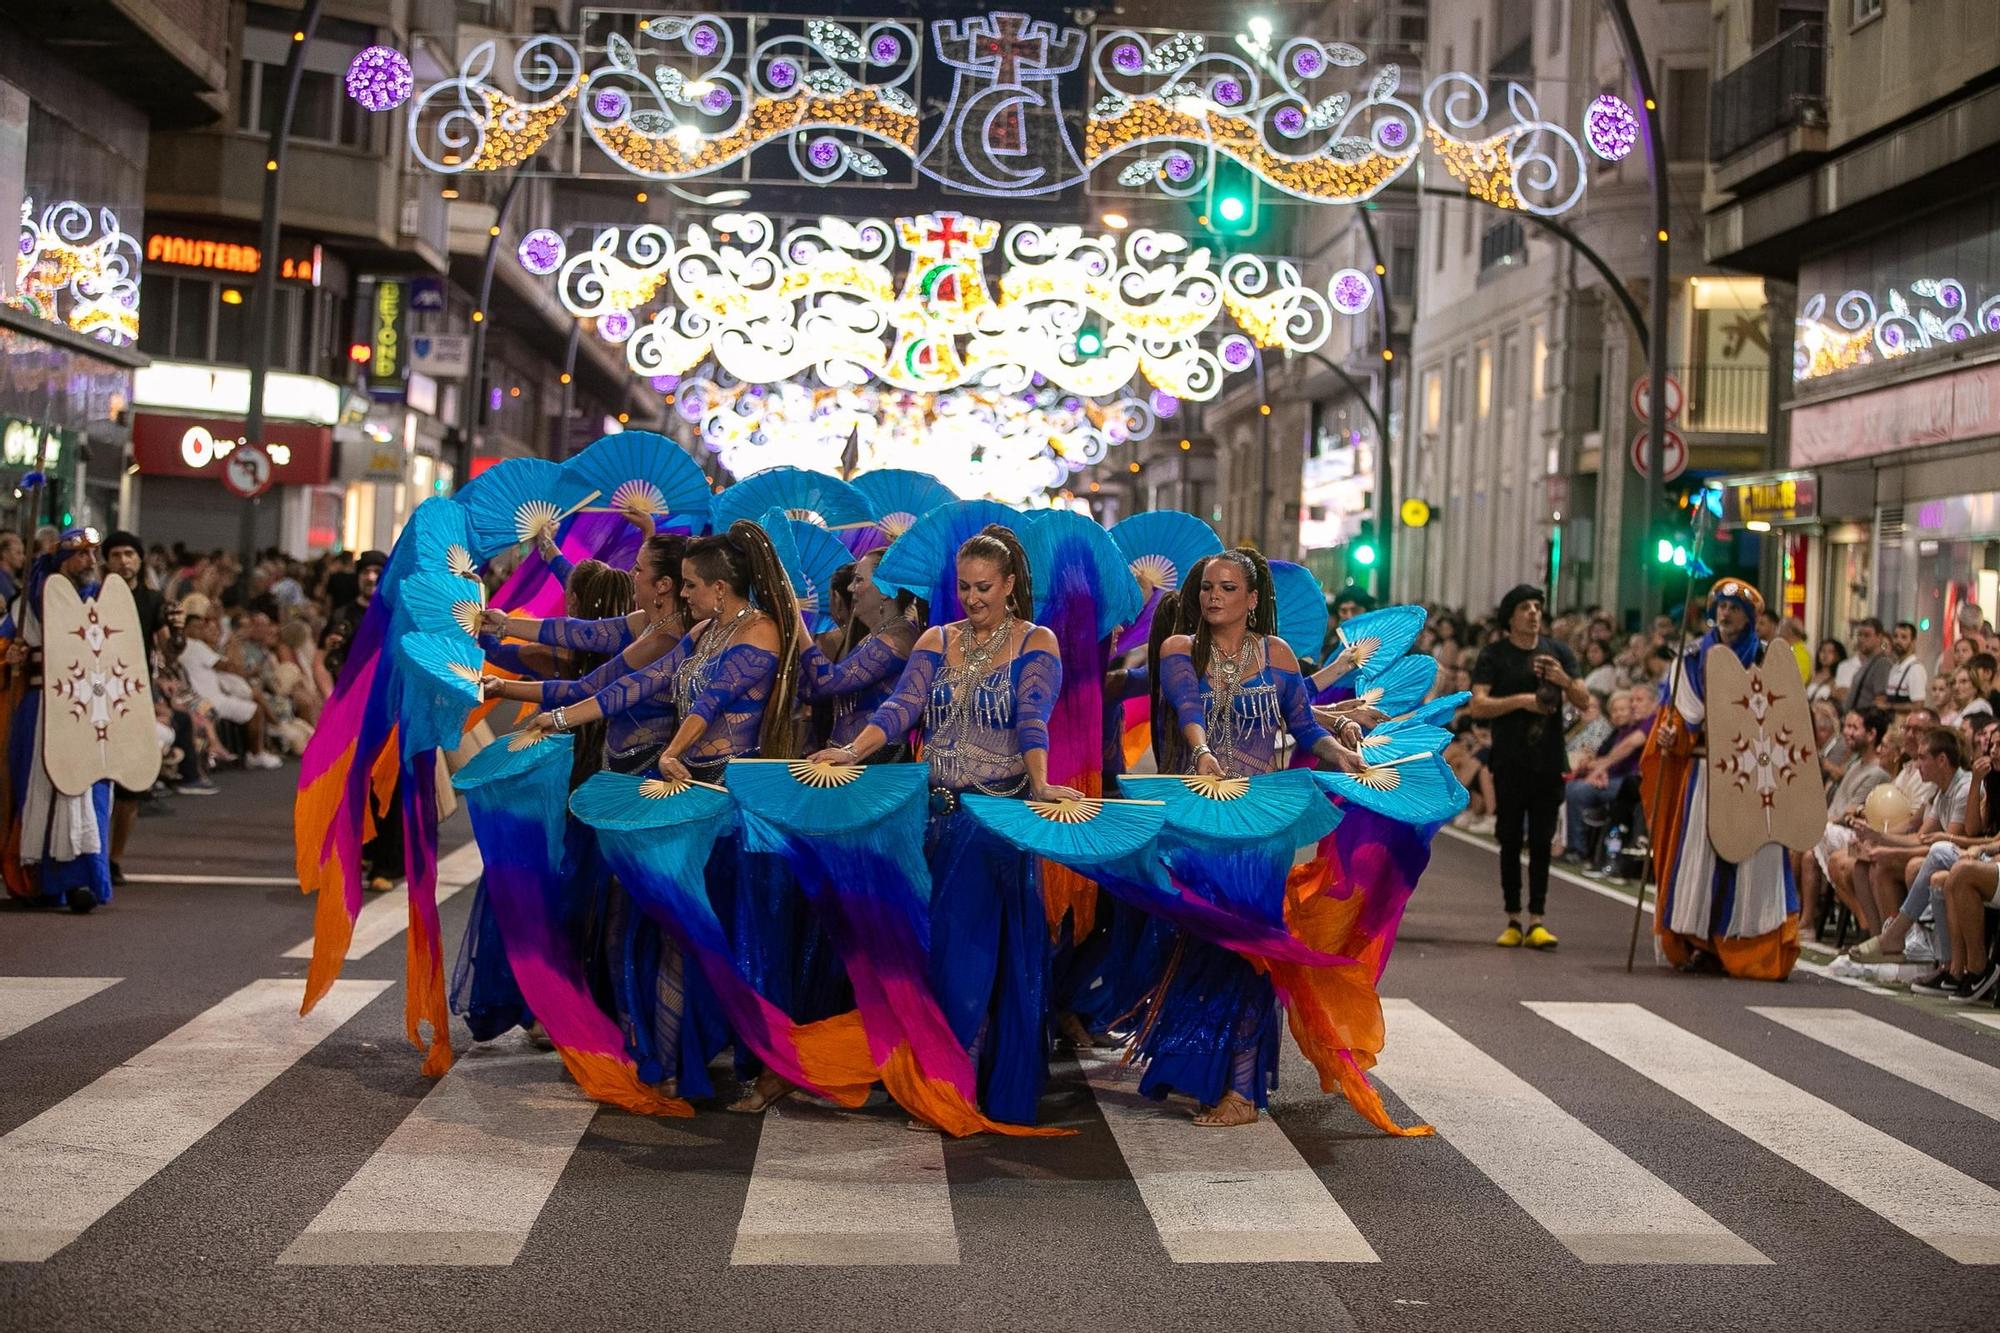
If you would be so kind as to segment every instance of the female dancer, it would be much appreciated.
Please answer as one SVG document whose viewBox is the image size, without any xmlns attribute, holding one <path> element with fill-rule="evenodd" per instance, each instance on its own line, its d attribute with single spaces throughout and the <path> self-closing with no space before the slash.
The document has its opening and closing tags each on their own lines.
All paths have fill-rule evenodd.
<svg viewBox="0 0 2000 1333">
<path fill-rule="evenodd" d="M 1049 940 L 1032 859 L 989 834 L 958 803 L 962 792 L 1027 796 L 1041 800 L 1081 800 L 1081 793 L 1047 782 L 1047 724 L 1062 679 L 1056 638 L 1034 622 L 1027 560 L 1013 533 L 995 524 L 965 542 L 957 553 L 957 592 L 965 618 L 923 632 L 895 690 L 851 741 L 817 753 L 816 762 L 859 763 L 921 725 L 934 796 L 925 854 L 932 874 L 930 982 L 956 1037 L 979 1062 L 982 1109 L 993 1119 L 1030 1125 L 1046 1076 L 1046 1004 Z"/>
<path fill-rule="evenodd" d="M 785 574 L 764 531 L 754 523 L 738 522 L 727 536 L 702 537 L 687 548 L 681 589 L 694 627 L 670 653 L 641 670 L 614 677 L 616 663 L 582 680 L 542 685 L 544 711 L 529 721 L 528 733 L 568 730 L 609 717 L 613 755 L 632 748 L 619 723 L 666 709 L 678 721 L 656 754 L 661 777 L 715 782 L 731 758 L 761 754 L 784 758 L 792 752 L 793 701 L 802 628 Z M 838 1008 L 838 998 L 801 994 L 800 976 L 814 974 L 817 953 L 804 937 L 802 908 L 776 857 L 744 852 L 738 840 L 719 841 L 708 868 L 710 898 L 719 916 L 732 923 L 737 959 L 761 994 L 790 1013 L 805 1007 Z M 700 1023 L 692 1047 L 679 957 L 662 956 L 655 1030 L 660 1036 L 662 1062 L 678 1059 L 684 1093 L 718 1046 L 713 1028 Z M 768 1075 L 732 1109 L 758 1112 L 789 1090 L 789 1085 Z"/>
<path fill-rule="evenodd" d="M 1287 731 L 1326 766 L 1359 769 L 1359 725 L 1344 720 L 1345 744 L 1318 725 L 1292 650 L 1274 634 L 1275 600 L 1268 566 L 1256 551 L 1242 547 L 1208 559 L 1193 570 L 1178 597 L 1178 632 L 1164 639 L 1157 654 L 1156 745 L 1160 771 L 1243 778 L 1271 771 L 1281 736 Z M 1276 1081 L 1279 1037 L 1274 990 L 1269 976 L 1227 949 L 1189 938 L 1166 977 L 1140 1051 L 1150 1062 L 1140 1090 L 1157 1099 L 1176 1091 L 1191 1096 L 1202 1108 L 1194 1123 L 1216 1128 L 1254 1123 Z"/>
<path fill-rule="evenodd" d="M 816 644 L 807 645 L 801 663 L 801 677 L 807 699 L 832 705 L 827 744 L 843 747 L 856 739 L 877 708 L 887 700 L 901 678 L 919 635 L 919 628 L 910 617 L 911 595 L 901 592 L 892 600 L 872 580 L 884 548 L 869 552 L 854 563 L 846 594 L 853 614 L 837 662 Z M 903 758 L 904 746 L 899 740 L 870 756 L 878 763 Z M 858 642 L 854 641 L 854 630 L 862 631 Z"/>
</svg>

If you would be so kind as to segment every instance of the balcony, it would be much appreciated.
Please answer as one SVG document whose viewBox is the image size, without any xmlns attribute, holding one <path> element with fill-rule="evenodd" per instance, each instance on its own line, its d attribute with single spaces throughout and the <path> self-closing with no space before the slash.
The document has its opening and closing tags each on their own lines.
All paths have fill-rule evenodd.
<svg viewBox="0 0 2000 1333">
<path fill-rule="evenodd" d="M 1797 23 L 1753 53 L 1743 65 L 1716 80 L 1711 89 L 1709 156 L 1712 163 L 1720 163 L 1774 134 L 1795 127 L 1823 124 L 1825 116 L 1825 24 L 1816 20 Z"/>
<path fill-rule="evenodd" d="M 1686 400 L 1680 423 L 1690 432 L 1706 434 L 1764 434 L 1769 428 L 1768 416 L 1770 379 L 1768 367 L 1760 365 L 1730 365 L 1700 364 L 1672 368 L 1669 374 L 1682 385 Z"/>
</svg>

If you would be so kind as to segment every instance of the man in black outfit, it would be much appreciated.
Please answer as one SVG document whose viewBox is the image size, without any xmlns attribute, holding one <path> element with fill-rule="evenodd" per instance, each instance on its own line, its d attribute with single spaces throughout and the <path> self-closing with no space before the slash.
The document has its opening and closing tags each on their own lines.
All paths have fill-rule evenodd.
<svg viewBox="0 0 2000 1333">
<path fill-rule="evenodd" d="M 1523 583 L 1502 598 L 1497 615 L 1504 635 L 1481 650 L 1471 674 L 1473 697 L 1466 709 L 1470 718 L 1490 720 L 1493 739 L 1490 764 L 1496 793 L 1496 835 L 1499 841 L 1502 890 L 1508 922 L 1496 943 L 1503 947 L 1553 948 L 1559 940 L 1543 923 L 1551 850 L 1568 766 L 1561 709 L 1565 700 L 1581 710 L 1591 697 L 1577 676 L 1578 667 L 1570 650 L 1541 633 L 1545 596 L 1541 589 Z M 1525 933 L 1521 921 L 1521 852 L 1525 827 L 1528 846 L 1529 918 Z"/>
</svg>

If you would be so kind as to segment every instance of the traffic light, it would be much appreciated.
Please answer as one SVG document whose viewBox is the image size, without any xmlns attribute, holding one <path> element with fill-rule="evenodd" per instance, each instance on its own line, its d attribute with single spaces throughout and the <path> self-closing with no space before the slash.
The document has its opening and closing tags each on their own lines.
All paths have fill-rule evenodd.
<svg viewBox="0 0 2000 1333">
<path fill-rule="evenodd" d="M 1668 536 L 1663 536 L 1657 539 L 1655 550 L 1656 562 L 1662 565 L 1683 569 L 1687 568 L 1691 559 L 1689 549 L 1684 539 Z"/>
<path fill-rule="evenodd" d="M 1261 224 L 1261 200 L 1258 179 L 1247 168 L 1229 158 L 1218 156 L 1208 179 L 1204 211 L 1205 225 L 1212 234 L 1221 237 L 1247 238 L 1255 235 Z"/>
<path fill-rule="evenodd" d="M 1379 560 L 1379 551 L 1372 522 L 1363 522 L 1354 540 L 1349 544 L 1348 557 L 1351 566 L 1364 571 L 1372 570 Z"/>
<path fill-rule="evenodd" d="M 1101 325 L 1095 317 L 1087 318 L 1079 329 L 1075 341 L 1076 354 L 1079 360 L 1094 358 L 1103 351 L 1103 333 Z"/>
</svg>

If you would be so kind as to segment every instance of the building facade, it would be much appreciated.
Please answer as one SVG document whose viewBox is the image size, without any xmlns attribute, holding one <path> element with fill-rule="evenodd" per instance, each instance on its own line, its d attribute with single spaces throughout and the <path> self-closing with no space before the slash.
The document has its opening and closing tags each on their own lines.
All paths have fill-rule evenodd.
<svg viewBox="0 0 2000 1333">
<path fill-rule="evenodd" d="M 1679 601 L 1685 590 L 1674 578 L 1655 579 L 1657 606 L 1639 605 L 1656 519 L 1646 514 L 1633 443 L 1643 430 L 1645 346 L 1618 288 L 1646 318 L 1654 239 L 1647 155 L 1642 148 L 1618 163 L 1586 155 L 1587 187 L 1578 206 L 1557 221 L 1616 277 L 1613 288 L 1582 248 L 1525 214 L 1427 190 L 1422 203 L 1408 429 L 1399 438 L 1397 492 L 1429 503 L 1430 524 L 1396 531 L 1395 595 L 1483 611 L 1507 588 L 1525 580 L 1550 585 L 1557 605 L 1600 605 L 1633 618 Z M 1710 33 L 1696 5 L 1636 0 L 1631 6 L 1663 109 L 1673 244 L 1666 359 L 1678 412 L 1670 423 L 1668 493 L 1683 492 L 1710 478 L 1755 470 L 1770 457 L 1771 334 L 1764 283 L 1702 260 L 1699 199 L 1708 147 Z M 1440 69 L 1479 71 L 1521 83 L 1553 119 L 1571 124 L 1600 92 L 1633 96 L 1617 33 L 1595 0 L 1433 6 L 1428 50 Z M 1762 555 L 1756 533 L 1704 553 L 1711 566 L 1753 573 Z"/>
<path fill-rule="evenodd" d="M 2000 594 L 2000 188 L 1994 184 L 2000 153 L 2000 23 L 1989 0 L 1827 0 L 1821 3 L 1714 0 L 1716 130 L 1707 187 L 1707 250 L 1711 260 L 1763 276 L 1792 295 L 1784 339 L 1792 349 L 1775 420 L 1780 465 L 1727 488 L 1725 521 L 1766 525 L 1783 548 L 1778 578 L 1812 635 L 1848 638 L 1853 619 L 1867 614 L 1917 623 L 1929 654 L 1943 646 L 1959 603 L 1975 600 L 1991 619 Z"/>
</svg>

